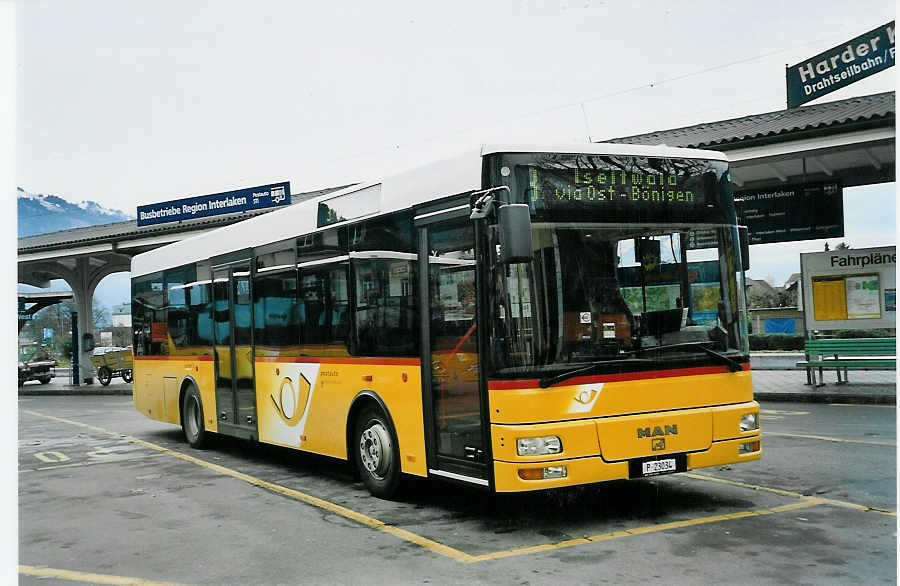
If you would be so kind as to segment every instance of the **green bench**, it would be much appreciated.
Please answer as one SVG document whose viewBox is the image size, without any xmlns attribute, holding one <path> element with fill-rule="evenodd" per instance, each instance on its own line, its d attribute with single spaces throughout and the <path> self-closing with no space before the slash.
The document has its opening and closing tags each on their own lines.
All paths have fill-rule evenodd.
<svg viewBox="0 0 900 586">
<path fill-rule="evenodd" d="M 862 370 L 896 370 L 896 338 L 846 338 L 844 339 L 806 339 L 805 350 L 806 360 L 795 365 L 806 369 L 808 385 L 824 386 L 823 369 L 835 368 L 837 374 L 837 384 L 846 384 L 848 380 L 847 370 L 851 369 Z M 816 368 L 819 374 L 817 383 L 815 372 Z M 841 369 L 844 375 L 842 380 Z"/>
</svg>

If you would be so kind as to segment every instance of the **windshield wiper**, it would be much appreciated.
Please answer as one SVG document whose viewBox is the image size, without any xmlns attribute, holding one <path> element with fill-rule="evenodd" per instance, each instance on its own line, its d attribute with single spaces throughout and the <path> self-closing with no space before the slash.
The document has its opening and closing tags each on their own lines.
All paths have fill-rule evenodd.
<svg viewBox="0 0 900 586">
<path fill-rule="evenodd" d="M 622 353 L 626 355 L 644 353 L 655 351 L 684 348 L 697 348 L 705 353 L 718 359 L 727 366 L 731 372 L 741 371 L 743 367 L 740 363 L 721 353 L 711 349 L 706 346 L 715 343 L 714 341 L 705 341 L 701 342 L 693 342 L 679 343 L 633 350 Z M 549 375 L 542 377 L 539 381 L 539 388 L 545 388 L 574 377 L 590 373 L 598 367 L 611 364 L 623 364 L 624 359 L 616 359 L 593 362 L 587 365 L 555 375 Z M 642 362 L 653 362 L 648 358 L 629 358 L 627 363 Z"/>
<path fill-rule="evenodd" d="M 623 364 L 623 359 L 608 360 L 593 362 L 586 366 L 581 367 L 555 375 L 549 375 L 542 377 L 539 381 L 539 388 L 546 388 L 563 381 L 583 374 L 587 374 L 600 366 L 612 364 Z M 629 364 L 637 361 L 642 362 L 650 362 L 650 359 L 628 359 Z"/>
<path fill-rule="evenodd" d="M 696 341 L 694 342 L 686 342 L 646 348 L 636 351 L 641 353 L 655 351 L 684 348 L 697 348 L 709 355 L 715 357 L 728 366 L 731 372 L 736 372 L 743 369 L 742 364 L 723 354 L 707 347 L 707 345 L 715 343 L 714 341 Z"/>
</svg>

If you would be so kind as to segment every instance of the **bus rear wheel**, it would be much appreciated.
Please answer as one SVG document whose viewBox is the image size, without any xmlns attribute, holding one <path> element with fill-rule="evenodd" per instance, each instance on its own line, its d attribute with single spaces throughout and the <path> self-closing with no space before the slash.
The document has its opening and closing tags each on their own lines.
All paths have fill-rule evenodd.
<svg viewBox="0 0 900 586">
<path fill-rule="evenodd" d="M 380 498 L 389 499 L 395 495 L 399 487 L 401 474 L 399 447 L 391 425 L 381 409 L 369 406 L 363 409 L 356 420 L 352 448 L 356 465 L 363 482 L 372 495 Z"/>
<path fill-rule="evenodd" d="M 197 449 L 201 449 L 205 447 L 208 439 L 208 434 L 205 429 L 202 402 L 198 391 L 192 385 L 185 394 L 181 411 L 181 418 L 182 428 L 186 439 L 190 446 Z"/>
</svg>

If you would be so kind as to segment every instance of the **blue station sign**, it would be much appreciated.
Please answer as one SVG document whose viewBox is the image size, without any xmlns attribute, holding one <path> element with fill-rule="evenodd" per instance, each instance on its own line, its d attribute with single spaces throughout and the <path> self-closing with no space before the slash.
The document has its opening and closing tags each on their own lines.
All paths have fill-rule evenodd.
<svg viewBox="0 0 900 586">
<path fill-rule="evenodd" d="M 786 68 L 787 100 L 787 108 L 793 108 L 820 97 L 895 65 L 894 20 L 888 23 L 829 50 Z"/>
<path fill-rule="evenodd" d="M 282 182 L 273 184 L 214 194 L 193 197 L 145 205 L 137 207 L 137 225 L 141 226 L 187 220 L 205 217 L 260 209 L 291 204 L 290 182 Z"/>
</svg>

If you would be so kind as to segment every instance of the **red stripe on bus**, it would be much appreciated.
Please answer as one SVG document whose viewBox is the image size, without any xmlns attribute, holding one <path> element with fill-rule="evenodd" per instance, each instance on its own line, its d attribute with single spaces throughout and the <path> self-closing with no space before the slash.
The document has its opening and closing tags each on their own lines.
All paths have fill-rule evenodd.
<svg viewBox="0 0 900 586">
<path fill-rule="evenodd" d="M 340 364 L 381 365 L 395 365 L 416 366 L 420 366 L 420 360 L 416 358 L 373 358 L 365 357 L 357 358 L 335 357 L 287 357 L 265 356 L 263 357 L 255 357 L 255 362 L 286 363 L 317 363 Z"/>
<path fill-rule="evenodd" d="M 710 366 L 708 367 L 699 367 L 650 371 L 574 377 L 556 384 L 549 387 L 562 386 L 627 381 L 684 376 L 690 376 L 725 373 L 730 372 L 726 366 Z M 527 379 L 525 380 L 490 380 L 487 387 L 491 390 L 507 390 L 539 388 L 539 379 Z M 749 370 L 749 363 L 742 363 L 742 370 Z"/>
<path fill-rule="evenodd" d="M 197 356 L 133 356 L 133 360 L 168 360 L 191 361 L 212 361 L 214 356 L 202 355 Z"/>
</svg>

